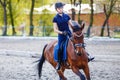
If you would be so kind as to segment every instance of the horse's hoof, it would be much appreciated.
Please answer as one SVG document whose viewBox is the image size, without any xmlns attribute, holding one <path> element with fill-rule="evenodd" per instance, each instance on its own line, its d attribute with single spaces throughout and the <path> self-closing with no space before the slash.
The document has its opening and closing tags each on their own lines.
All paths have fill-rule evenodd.
<svg viewBox="0 0 120 80">
<path fill-rule="evenodd" d="M 63 77 L 59 77 L 59 80 L 67 80 L 67 78 L 65 77 L 61 78 Z"/>
</svg>

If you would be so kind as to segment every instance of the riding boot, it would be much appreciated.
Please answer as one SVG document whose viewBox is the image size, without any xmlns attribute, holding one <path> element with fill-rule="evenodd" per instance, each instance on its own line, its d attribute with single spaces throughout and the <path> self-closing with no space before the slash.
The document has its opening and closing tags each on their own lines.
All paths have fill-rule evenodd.
<svg viewBox="0 0 120 80">
<path fill-rule="evenodd" d="M 95 57 L 92 56 L 86 52 L 88 57 L 88 62 L 92 61 Z"/>
<path fill-rule="evenodd" d="M 61 60 L 60 49 L 58 52 L 58 62 L 56 68 L 56 70 L 60 70 L 61 64 Z"/>
<path fill-rule="evenodd" d="M 86 53 L 88 57 L 88 62 L 92 61 L 95 57 L 91 56 L 87 51 Z M 84 48 L 85 50 L 85 45 Z"/>
</svg>

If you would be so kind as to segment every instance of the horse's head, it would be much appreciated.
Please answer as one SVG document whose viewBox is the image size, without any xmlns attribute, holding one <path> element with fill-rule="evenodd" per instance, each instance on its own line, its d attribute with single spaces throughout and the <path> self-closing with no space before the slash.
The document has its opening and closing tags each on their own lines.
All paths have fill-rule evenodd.
<svg viewBox="0 0 120 80">
<path fill-rule="evenodd" d="M 83 21 L 80 26 L 77 22 L 76 24 L 78 25 L 72 26 L 73 31 L 72 36 L 72 38 L 71 39 L 74 45 L 75 51 L 76 54 L 81 55 L 82 53 L 82 49 L 83 49 L 85 45 L 84 44 L 84 38 L 83 31 L 85 24 Z"/>
</svg>

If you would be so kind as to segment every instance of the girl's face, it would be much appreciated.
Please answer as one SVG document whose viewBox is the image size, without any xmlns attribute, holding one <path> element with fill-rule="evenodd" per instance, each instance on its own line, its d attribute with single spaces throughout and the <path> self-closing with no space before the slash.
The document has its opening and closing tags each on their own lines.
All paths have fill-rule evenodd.
<svg viewBox="0 0 120 80">
<path fill-rule="evenodd" d="M 63 7 L 59 8 L 56 9 L 59 14 L 62 14 L 63 12 Z"/>
</svg>

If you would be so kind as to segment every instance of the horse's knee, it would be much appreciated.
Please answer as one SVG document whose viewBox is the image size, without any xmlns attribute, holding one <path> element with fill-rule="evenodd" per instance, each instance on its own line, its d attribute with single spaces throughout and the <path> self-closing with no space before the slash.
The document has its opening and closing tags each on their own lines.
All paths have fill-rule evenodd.
<svg viewBox="0 0 120 80">
<path fill-rule="evenodd" d="M 67 80 L 67 78 L 65 76 L 64 78 L 60 77 L 59 76 L 59 80 Z"/>
<path fill-rule="evenodd" d="M 67 80 L 67 79 L 64 75 L 62 71 L 57 71 L 59 76 L 59 80 Z"/>
</svg>

